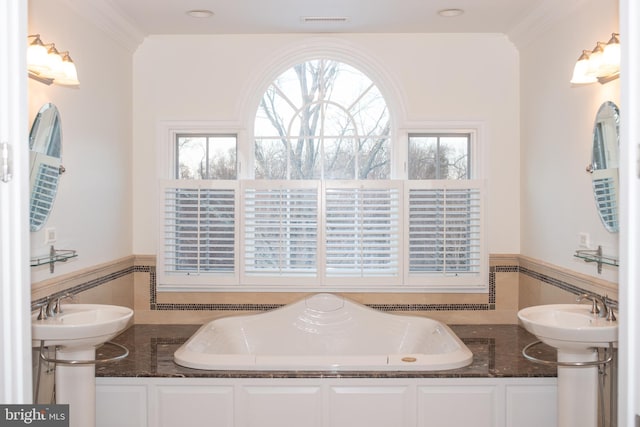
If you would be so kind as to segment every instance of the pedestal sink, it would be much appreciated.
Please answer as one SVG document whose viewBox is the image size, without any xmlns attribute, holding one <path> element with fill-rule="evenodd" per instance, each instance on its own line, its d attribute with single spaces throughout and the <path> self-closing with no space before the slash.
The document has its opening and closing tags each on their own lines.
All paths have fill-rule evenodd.
<svg viewBox="0 0 640 427">
<path fill-rule="evenodd" d="M 56 403 L 68 403 L 70 412 L 70 427 L 88 427 L 95 426 L 95 364 L 82 362 L 95 361 L 95 349 L 117 335 L 126 328 L 133 314 L 130 308 L 112 305 L 92 304 L 62 304 L 62 312 L 38 321 L 38 313 L 32 314 L 32 345 L 39 347 L 43 341 L 45 346 L 56 346 L 56 359 L 70 362 L 57 364 L 55 373 Z"/>
<path fill-rule="evenodd" d="M 557 349 L 558 369 L 558 427 L 597 427 L 598 373 L 598 355 L 597 348 L 606 348 L 616 344 L 618 339 L 618 323 L 592 313 L 592 306 L 583 304 L 551 304 L 530 307 L 520 310 L 517 315 L 523 326 L 541 341 Z M 582 364 L 582 366 L 565 366 L 561 364 Z"/>
</svg>

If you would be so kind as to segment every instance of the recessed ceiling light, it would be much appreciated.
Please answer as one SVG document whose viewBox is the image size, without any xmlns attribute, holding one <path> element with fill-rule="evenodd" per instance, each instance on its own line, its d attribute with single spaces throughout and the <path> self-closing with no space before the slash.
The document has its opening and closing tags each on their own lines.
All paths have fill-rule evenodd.
<svg viewBox="0 0 640 427">
<path fill-rule="evenodd" d="M 211 10 L 207 10 L 201 9 L 203 10 L 190 10 L 186 12 L 187 14 L 188 15 L 194 18 L 208 18 L 214 15 L 214 14 Z"/>
<path fill-rule="evenodd" d="M 438 11 L 438 15 L 442 17 L 456 17 L 462 15 L 464 12 L 464 10 L 455 8 L 450 8 L 452 9 L 443 9 Z"/>
</svg>

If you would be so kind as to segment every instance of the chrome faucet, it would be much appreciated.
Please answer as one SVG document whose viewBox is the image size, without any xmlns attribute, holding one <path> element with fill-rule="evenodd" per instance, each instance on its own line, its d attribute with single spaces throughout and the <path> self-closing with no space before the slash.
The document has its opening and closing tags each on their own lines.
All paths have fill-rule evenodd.
<svg viewBox="0 0 640 427">
<path fill-rule="evenodd" d="M 47 318 L 47 308 L 49 304 L 49 297 L 46 297 L 45 300 L 39 303 L 32 306 L 32 311 L 39 309 L 39 313 L 37 317 L 37 320 L 43 320 Z"/>
<path fill-rule="evenodd" d="M 32 306 L 32 311 L 39 309 L 39 313 L 36 320 L 43 320 L 48 318 L 53 317 L 63 312 L 61 304 L 61 301 L 65 299 L 73 299 L 75 295 L 67 292 L 68 293 L 63 293 L 46 297 L 43 301 Z"/>
<path fill-rule="evenodd" d="M 591 312 L 598 317 L 602 318 L 606 318 L 607 321 L 617 321 L 612 307 L 609 306 L 606 302 L 606 297 L 602 297 L 597 295 L 591 295 L 586 293 L 581 295 L 575 300 L 578 302 L 582 302 L 583 300 L 587 300 L 592 302 Z"/>
<path fill-rule="evenodd" d="M 47 305 L 46 313 L 47 317 L 51 317 L 63 312 L 61 305 L 61 301 L 65 299 L 73 299 L 74 295 L 70 293 L 65 293 L 60 295 L 55 296 Z"/>
</svg>

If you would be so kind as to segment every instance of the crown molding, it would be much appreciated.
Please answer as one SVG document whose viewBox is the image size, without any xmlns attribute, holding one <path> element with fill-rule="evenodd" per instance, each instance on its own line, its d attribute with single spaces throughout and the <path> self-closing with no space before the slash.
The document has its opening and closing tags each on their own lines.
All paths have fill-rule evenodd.
<svg viewBox="0 0 640 427">
<path fill-rule="evenodd" d="M 571 15 L 584 4 L 589 0 L 564 0 L 560 1 L 554 0 L 546 0 L 539 2 L 538 6 L 534 9 L 522 20 L 508 30 L 506 34 L 519 50 L 526 46 L 552 27 L 558 21 Z"/>
<path fill-rule="evenodd" d="M 94 25 L 112 39 L 130 52 L 133 53 L 143 41 L 146 36 L 141 30 L 120 11 L 117 9 L 111 0 L 66 0 L 70 8 Z"/>
</svg>

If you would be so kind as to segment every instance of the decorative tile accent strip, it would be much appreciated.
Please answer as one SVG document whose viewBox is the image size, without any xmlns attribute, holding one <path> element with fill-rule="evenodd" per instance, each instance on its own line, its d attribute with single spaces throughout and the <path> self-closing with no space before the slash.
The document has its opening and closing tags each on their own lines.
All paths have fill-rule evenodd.
<svg viewBox="0 0 640 427">
<path fill-rule="evenodd" d="M 508 273 L 512 272 L 524 274 L 533 278 L 571 293 L 578 295 L 587 292 L 576 286 L 530 269 L 516 265 L 490 266 L 488 302 L 479 304 L 366 304 L 370 307 L 382 311 L 390 312 L 399 311 L 407 312 L 418 311 L 486 311 L 495 310 L 496 296 L 496 273 Z M 150 309 L 160 311 L 266 311 L 280 307 L 284 304 L 201 304 L 157 303 L 157 278 L 155 266 L 139 265 L 125 268 L 121 270 L 86 282 L 65 290 L 67 292 L 75 294 L 104 284 L 127 275 L 139 272 L 144 273 L 149 273 Z M 32 309 L 45 301 L 47 297 L 32 301 Z M 608 298 L 607 302 L 616 308 L 618 303 L 614 300 Z"/>
<path fill-rule="evenodd" d="M 489 278 L 489 309 L 495 309 L 495 304 L 496 298 L 495 291 L 496 285 L 495 270 L 490 269 Z M 491 308 L 491 305 L 493 305 L 493 308 Z"/>
<path fill-rule="evenodd" d="M 532 270 L 525 267 L 519 267 L 519 272 L 535 279 L 541 281 L 545 283 L 559 288 L 565 291 L 578 295 L 585 293 L 592 293 L 578 287 L 557 279 L 541 273 Z M 610 298 L 605 298 L 607 304 L 611 305 L 616 310 L 618 306 L 618 302 Z"/>
<path fill-rule="evenodd" d="M 284 304 L 223 304 L 218 304 L 214 303 L 210 304 L 188 303 L 155 303 L 151 309 L 161 311 L 222 311 L 267 311 L 282 307 Z"/>
<path fill-rule="evenodd" d="M 150 275 L 150 310 L 155 311 L 266 311 L 278 308 L 285 304 L 228 304 L 168 303 L 157 303 L 156 294 L 157 296 L 155 267 L 151 266 L 141 267 L 146 268 Z M 443 311 L 486 311 L 495 310 L 495 303 L 496 299 L 495 288 L 495 274 L 499 267 L 491 267 L 489 277 L 489 286 L 488 303 L 484 304 L 364 304 L 379 311 L 392 312 Z M 518 266 L 504 266 L 510 273 L 514 269 L 517 271 Z"/>
<path fill-rule="evenodd" d="M 495 272 L 506 273 L 513 272 L 518 273 L 520 269 L 520 267 L 516 265 L 512 265 L 514 266 L 498 266 L 492 267 L 490 268 L 495 269 Z"/>
<path fill-rule="evenodd" d="M 64 294 L 68 293 L 72 294 L 76 294 L 90 289 L 107 283 L 111 281 L 133 273 L 139 267 L 134 267 L 132 266 L 110 274 L 103 276 L 97 278 L 81 284 L 72 287 L 67 289 L 59 294 Z M 34 307 L 46 301 L 48 297 L 44 297 L 37 300 L 31 302 L 31 307 L 33 311 Z"/>
<path fill-rule="evenodd" d="M 485 311 L 490 310 L 490 304 L 364 304 L 367 306 L 374 309 L 387 312 L 402 311 L 478 311 Z"/>
</svg>

